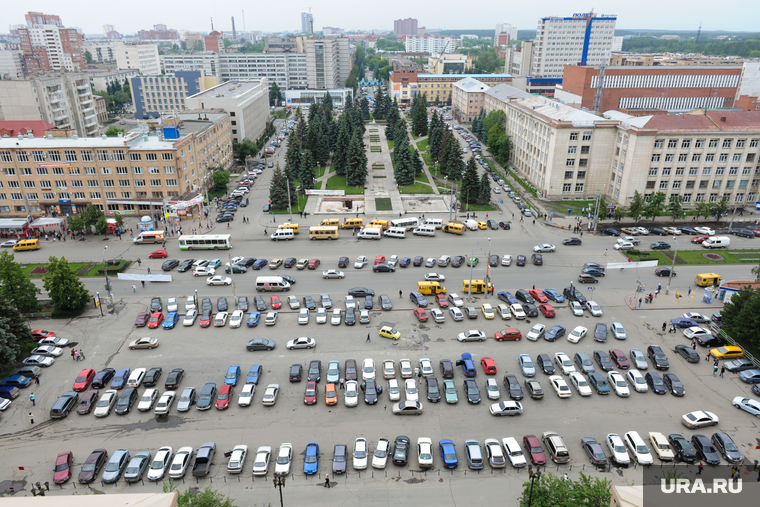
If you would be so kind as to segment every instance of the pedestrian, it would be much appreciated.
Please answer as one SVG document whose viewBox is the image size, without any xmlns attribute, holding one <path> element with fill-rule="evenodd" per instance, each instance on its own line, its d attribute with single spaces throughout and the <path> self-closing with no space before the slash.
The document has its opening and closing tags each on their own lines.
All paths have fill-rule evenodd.
<svg viewBox="0 0 760 507">
<path fill-rule="evenodd" d="M 326 474 L 325 481 L 325 486 L 326 488 L 330 488 L 331 487 L 329 479 L 329 474 Z"/>
<path fill-rule="evenodd" d="M 688 290 L 688 294 L 690 297 L 692 290 L 690 287 Z"/>
<path fill-rule="evenodd" d="M 719 365 L 715 364 L 713 366 L 713 376 L 715 376 L 718 370 L 718 366 Z"/>
<path fill-rule="evenodd" d="M 722 378 L 724 377 L 725 367 L 726 366 L 722 365 L 720 371 L 720 377 Z"/>
<path fill-rule="evenodd" d="M 33 412 L 29 412 L 29 418 L 32 425 L 34 424 L 34 417 L 32 413 Z"/>
<path fill-rule="evenodd" d="M 566 483 L 569 479 L 568 480 L 568 475 L 566 471 L 564 474 L 564 480 Z"/>
<path fill-rule="evenodd" d="M 662 331 L 665 332 L 667 325 L 667 324 L 665 321 L 662 326 Z"/>
<path fill-rule="evenodd" d="M 704 468 L 701 462 L 698 465 L 698 471 L 696 475 L 701 475 L 702 472 Z"/>
<path fill-rule="evenodd" d="M 137 260 L 138 266 L 141 266 L 141 260 L 138 256 Z"/>
<path fill-rule="evenodd" d="M 580 234 L 581 238 L 583 236 L 583 232 L 581 229 Z"/>
<path fill-rule="evenodd" d="M 420 371 L 418 367 L 415 367 L 414 370 L 414 375 L 418 377 L 420 376 Z"/>
<path fill-rule="evenodd" d="M 78 361 L 80 360 L 80 357 L 78 351 L 74 350 L 73 352 L 74 354 L 75 360 Z"/>
<path fill-rule="evenodd" d="M 264 233 L 265 237 L 268 233 L 268 226 L 265 226 Z"/>
<path fill-rule="evenodd" d="M 370 334 L 369 332 L 366 340 L 366 342 L 371 342 Z"/>
<path fill-rule="evenodd" d="M 608 251 L 609 250 L 605 249 L 605 254 L 603 255 L 607 256 L 608 255 Z"/>
<path fill-rule="evenodd" d="M 659 291 L 659 289 L 656 289 L 654 293 L 654 297 L 656 297 L 658 295 Z"/>
<path fill-rule="evenodd" d="M 149 266 L 147 269 L 147 274 L 151 274 L 151 270 Z"/>
<path fill-rule="evenodd" d="M 40 385 L 39 378 L 40 377 L 35 377 L 34 382 L 34 384 L 38 386 Z"/>
<path fill-rule="evenodd" d="M 145 288 L 146 286 L 145 281 L 143 280 L 140 282 L 142 283 L 142 287 Z"/>
<path fill-rule="evenodd" d="M 134 294 L 136 291 L 136 285 L 134 284 L 132 284 L 133 292 Z"/>
<path fill-rule="evenodd" d="M 344 390 L 344 378 L 342 377 L 340 377 L 339 381 L 341 391 L 343 388 Z"/>
<path fill-rule="evenodd" d="M 230 229 L 230 225 L 228 221 L 227 226 L 227 228 Z"/>
<path fill-rule="evenodd" d="M 399 290 L 399 297 L 402 298 L 402 292 L 403 291 Z"/>
<path fill-rule="evenodd" d="M 642 298 L 639 298 L 638 304 L 638 308 L 640 308 L 642 303 Z"/>
<path fill-rule="evenodd" d="M 533 224 L 534 226 L 536 222 L 534 218 L 533 220 Z"/>
<path fill-rule="evenodd" d="M 35 398 L 34 393 L 31 393 L 29 397 L 34 406 L 36 406 L 35 402 Z"/>
<path fill-rule="evenodd" d="M 693 338 L 691 343 L 693 350 L 696 350 L 696 340 L 697 339 Z"/>
<path fill-rule="evenodd" d="M 661 290 L 661 284 L 658 284 L 658 290 Z"/>
<path fill-rule="evenodd" d="M 73 348 L 71 351 L 71 356 L 73 360 L 76 360 L 75 354 L 75 350 Z"/>
<path fill-rule="evenodd" d="M 710 351 L 708 351 L 705 358 L 705 361 L 708 361 L 710 357 Z"/>
<path fill-rule="evenodd" d="M 535 290 L 535 285 L 533 285 L 533 290 Z"/>
<path fill-rule="evenodd" d="M 84 354 L 81 350 L 81 348 L 78 352 L 81 357 L 81 360 L 85 360 L 86 359 Z"/>
</svg>

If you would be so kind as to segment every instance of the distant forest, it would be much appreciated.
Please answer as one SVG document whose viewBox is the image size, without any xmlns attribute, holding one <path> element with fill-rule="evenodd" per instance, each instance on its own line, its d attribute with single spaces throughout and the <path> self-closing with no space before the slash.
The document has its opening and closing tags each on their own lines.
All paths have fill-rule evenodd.
<svg viewBox="0 0 760 507">
<path fill-rule="evenodd" d="M 685 53 L 693 53 L 714 56 L 736 56 L 748 58 L 760 58 L 760 37 L 749 39 L 721 40 L 701 38 L 700 43 L 693 39 L 661 39 L 654 37 L 639 37 L 623 40 L 623 51 L 642 53 L 658 53 L 662 52 Z"/>
</svg>

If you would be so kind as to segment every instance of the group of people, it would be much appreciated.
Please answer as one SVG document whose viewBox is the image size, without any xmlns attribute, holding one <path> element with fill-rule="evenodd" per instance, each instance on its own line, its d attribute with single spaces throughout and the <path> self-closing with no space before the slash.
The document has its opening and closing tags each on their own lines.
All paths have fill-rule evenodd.
<svg viewBox="0 0 760 507">
<path fill-rule="evenodd" d="M 78 361 L 86 359 L 84 354 L 81 350 L 76 350 L 72 348 L 71 352 L 71 356 L 73 360 Z"/>
</svg>

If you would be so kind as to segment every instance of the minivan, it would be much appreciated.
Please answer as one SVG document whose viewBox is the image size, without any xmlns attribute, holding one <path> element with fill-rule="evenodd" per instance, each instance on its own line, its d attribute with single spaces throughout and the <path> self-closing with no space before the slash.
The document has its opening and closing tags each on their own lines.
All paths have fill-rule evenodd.
<svg viewBox="0 0 760 507">
<path fill-rule="evenodd" d="M 358 232 L 358 239 L 363 239 L 378 240 L 382 238 L 381 229 L 379 228 L 374 228 L 368 227 Z"/>
<path fill-rule="evenodd" d="M 294 234 L 298 234 L 299 232 L 299 224 L 291 223 L 287 222 L 280 226 L 280 229 L 291 230 Z"/>
<path fill-rule="evenodd" d="M 339 226 L 340 224 L 340 220 L 338 219 L 325 219 L 321 221 L 319 225 L 322 226 Z"/>
<path fill-rule="evenodd" d="M 256 278 L 256 291 L 273 291 L 277 292 L 282 291 L 290 291 L 290 284 L 281 277 L 277 276 L 261 276 Z"/>
<path fill-rule="evenodd" d="M 419 281 L 418 284 L 418 291 L 422 294 L 431 295 L 442 294 L 446 292 L 446 287 L 441 286 L 439 282 L 425 281 Z"/>
<path fill-rule="evenodd" d="M 53 419 L 58 419 L 65 418 L 74 408 L 78 403 L 79 399 L 79 393 L 72 391 L 62 394 L 55 402 L 50 411 L 50 417 Z"/>
<path fill-rule="evenodd" d="M 389 220 L 373 219 L 368 225 L 368 227 L 373 227 L 380 228 L 384 230 L 388 229 L 389 224 Z"/>
<path fill-rule="evenodd" d="M 730 244 L 730 238 L 723 236 L 714 236 L 709 238 L 702 242 L 702 246 L 709 249 L 718 248 L 727 248 Z"/>
<path fill-rule="evenodd" d="M 431 236 L 435 236 L 436 227 L 432 226 L 423 225 L 413 230 L 413 234 L 416 235 Z"/>
<path fill-rule="evenodd" d="M 15 251 L 32 250 L 36 250 L 40 249 L 40 243 L 39 239 L 27 239 L 18 241 L 13 247 L 14 252 Z"/>
<path fill-rule="evenodd" d="M 463 235 L 465 230 L 464 224 L 456 222 L 450 222 L 443 227 L 443 231 L 446 232 L 461 235 Z"/>
<path fill-rule="evenodd" d="M 429 226 L 433 227 L 437 229 L 441 229 L 443 227 L 443 223 L 442 219 L 429 218 L 424 221 L 423 225 L 425 226 Z"/>
<path fill-rule="evenodd" d="M 294 231 L 290 229 L 278 229 L 270 236 L 273 241 L 290 240 L 294 239 Z"/>
<path fill-rule="evenodd" d="M 544 444 L 547 449 L 552 460 L 556 463 L 561 464 L 569 462 L 569 452 L 561 437 L 555 432 L 548 431 L 543 433 L 542 439 Z"/>
<path fill-rule="evenodd" d="M 464 224 L 468 230 L 478 230 L 478 222 L 472 219 L 471 219 L 464 221 Z"/>
<path fill-rule="evenodd" d="M 389 227 L 383 234 L 388 237 L 403 238 L 405 238 L 406 233 L 406 229 L 405 228 L 397 227 Z"/>
<path fill-rule="evenodd" d="M 133 239 L 133 243 L 137 244 L 160 243 L 164 241 L 164 231 L 142 231 L 138 236 Z"/>
<path fill-rule="evenodd" d="M 363 225 L 363 219 L 361 218 L 347 218 L 349 219 L 345 219 L 343 223 L 341 224 L 341 228 L 346 229 L 352 228 L 356 229 L 357 228 L 361 228 Z"/>
</svg>

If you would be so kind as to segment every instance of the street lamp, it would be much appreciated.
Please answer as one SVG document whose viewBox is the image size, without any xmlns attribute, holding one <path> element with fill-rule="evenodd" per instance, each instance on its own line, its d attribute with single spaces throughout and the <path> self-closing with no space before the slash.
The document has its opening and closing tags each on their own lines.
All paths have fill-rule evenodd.
<svg viewBox="0 0 760 507">
<path fill-rule="evenodd" d="M 279 488 L 281 507 L 284 507 L 283 502 L 282 492 L 282 488 L 285 486 L 286 478 L 284 475 L 275 475 L 273 480 L 274 486 L 275 488 Z"/>
<path fill-rule="evenodd" d="M 110 287 L 106 268 L 105 257 L 105 253 L 108 247 L 109 246 L 105 245 L 103 250 L 102 255 L 103 268 L 105 280 L 105 287 L 106 291 L 109 291 Z"/>
<path fill-rule="evenodd" d="M 669 289 L 673 274 L 676 259 L 678 251 L 678 242 L 676 237 L 674 235 L 673 240 L 675 241 L 676 245 L 675 254 L 674 252 L 670 273 L 668 279 L 668 284 L 666 288 L 666 294 L 669 294 Z"/>
<path fill-rule="evenodd" d="M 490 267 L 491 245 L 491 239 L 489 236 L 488 240 L 489 244 L 488 256 L 487 260 L 488 264 L 487 265 L 486 284 L 486 298 L 487 300 L 488 296 L 491 278 L 490 280 Z"/>
<path fill-rule="evenodd" d="M 232 280 L 233 301 L 234 300 L 237 304 L 237 301 L 235 287 L 234 273 L 233 264 L 231 258 L 231 254 L 228 255 L 230 267 L 230 272 Z"/>
<path fill-rule="evenodd" d="M 540 478 L 542 474 L 540 467 L 541 466 L 537 466 L 535 472 L 533 471 L 532 466 L 529 465 L 528 470 L 529 475 L 531 482 L 531 486 L 529 494 L 529 498 L 528 507 L 530 507 L 532 503 L 532 497 L 534 481 L 535 480 Z"/>
</svg>

